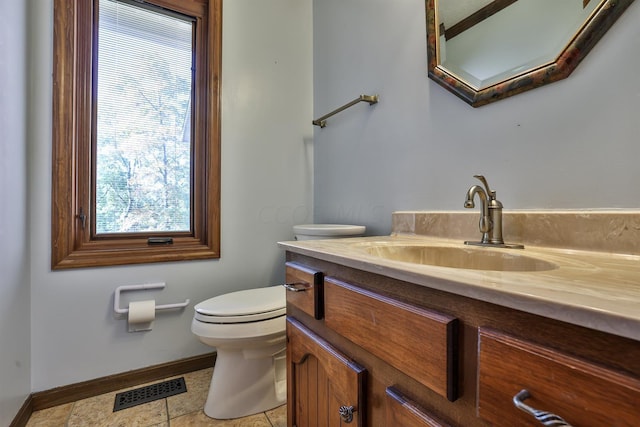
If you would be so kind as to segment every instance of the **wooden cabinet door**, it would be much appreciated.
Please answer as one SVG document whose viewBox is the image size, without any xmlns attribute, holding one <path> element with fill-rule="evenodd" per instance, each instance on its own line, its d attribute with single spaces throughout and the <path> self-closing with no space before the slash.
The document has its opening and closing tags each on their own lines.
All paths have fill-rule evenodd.
<svg viewBox="0 0 640 427">
<path fill-rule="evenodd" d="M 288 370 L 287 374 L 288 412 L 288 427 L 363 427 L 365 412 L 364 404 L 366 371 L 293 318 L 287 318 L 287 352 Z"/>
</svg>

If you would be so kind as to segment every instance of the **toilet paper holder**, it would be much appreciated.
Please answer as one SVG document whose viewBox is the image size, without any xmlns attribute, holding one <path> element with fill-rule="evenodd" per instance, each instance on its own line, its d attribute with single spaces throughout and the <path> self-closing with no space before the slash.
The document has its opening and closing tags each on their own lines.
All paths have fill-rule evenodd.
<svg viewBox="0 0 640 427">
<path fill-rule="evenodd" d="M 120 296 L 121 292 L 128 291 L 146 290 L 155 289 L 162 289 L 166 286 L 164 282 L 157 283 L 134 285 L 124 285 L 116 288 L 114 298 L 114 312 L 120 314 L 128 314 L 129 308 L 120 308 Z M 159 305 L 155 305 L 155 310 L 158 311 L 163 310 L 178 309 L 186 307 L 191 302 L 187 298 L 183 303 L 179 303 Z"/>
</svg>

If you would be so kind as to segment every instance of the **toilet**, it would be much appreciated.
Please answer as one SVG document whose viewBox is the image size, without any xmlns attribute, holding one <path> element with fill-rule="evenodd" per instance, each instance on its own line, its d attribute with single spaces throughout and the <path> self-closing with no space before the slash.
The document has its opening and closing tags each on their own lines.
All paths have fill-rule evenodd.
<svg viewBox="0 0 640 427">
<path fill-rule="evenodd" d="M 262 288 L 238 291 L 218 296 L 204 301 L 196 305 L 191 330 L 198 339 L 205 344 L 216 348 L 217 356 L 204 411 L 207 416 L 218 419 L 238 418 L 272 409 L 286 403 L 286 368 L 285 319 L 286 313 L 285 290 L 282 285 Z"/>
<path fill-rule="evenodd" d="M 204 411 L 207 416 L 217 419 L 234 419 L 266 411 L 286 403 L 286 289 L 281 285 L 233 292 L 210 298 L 195 305 L 195 312 L 191 327 L 192 333 L 203 343 L 216 349 L 217 355 Z M 362 226 L 323 224 L 294 225 L 294 233 L 297 240 L 305 240 L 352 237 L 362 235 L 366 228 Z"/>
<path fill-rule="evenodd" d="M 353 237 L 358 237 L 364 235 L 366 228 L 365 226 L 355 225 L 331 224 L 304 224 L 293 226 L 294 235 L 296 240 L 310 240 L 329 239 Z"/>
</svg>

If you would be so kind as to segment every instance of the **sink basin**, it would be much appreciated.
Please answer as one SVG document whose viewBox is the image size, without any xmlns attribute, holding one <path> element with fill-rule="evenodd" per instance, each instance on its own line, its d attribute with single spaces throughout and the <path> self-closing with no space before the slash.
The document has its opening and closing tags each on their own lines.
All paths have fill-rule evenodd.
<svg viewBox="0 0 640 427">
<path fill-rule="evenodd" d="M 546 271 L 554 269 L 558 266 L 550 262 L 525 255 L 487 248 L 452 247 L 442 246 L 408 245 L 375 245 L 364 248 L 368 254 L 391 260 L 419 264 L 464 269 L 519 272 Z"/>
</svg>

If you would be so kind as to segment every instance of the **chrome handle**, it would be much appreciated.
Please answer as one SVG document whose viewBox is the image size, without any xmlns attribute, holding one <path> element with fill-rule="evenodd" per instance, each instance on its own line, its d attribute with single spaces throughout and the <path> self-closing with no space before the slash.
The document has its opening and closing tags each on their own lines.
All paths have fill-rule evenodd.
<svg viewBox="0 0 640 427">
<path fill-rule="evenodd" d="M 345 423 L 350 423 L 353 421 L 353 417 L 354 407 L 352 406 L 344 406 L 344 405 L 339 407 L 339 413 L 342 419 Z"/>
<path fill-rule="evenodd" d="M 513 397 L 513 404 L 519 409 L 533 416 L 543 425 L 553 427 L 573 427 L 559 416 L 549 412 L 536 409 L 524 403 L 523 401 L 532 396 L 527 389 L 523 389 Z"/>
<path fill-rule="evenodd" d="M 295 282 L 293 283 L 287 283 L 283 284 L 283 285 L 287 291 L 296 292 L 304 292 L 310 289 L 311 287 L 308 283 L 304 282 Z"/>
</svg>

